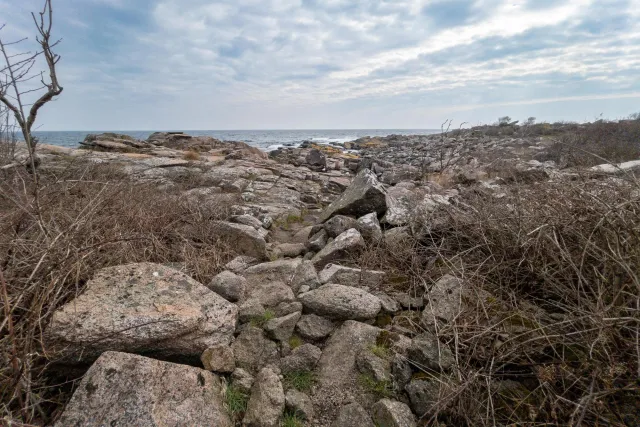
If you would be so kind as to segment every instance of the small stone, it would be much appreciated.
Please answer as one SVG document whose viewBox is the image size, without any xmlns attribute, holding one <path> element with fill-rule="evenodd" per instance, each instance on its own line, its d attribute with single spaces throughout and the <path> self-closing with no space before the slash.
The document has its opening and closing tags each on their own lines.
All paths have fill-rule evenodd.
<svg viewBox="0 0 640 427">
<path fill-rule="evenodd" d="M 375 427 L 375 426 L 369 415 L 359 404 L 354 402 L 342 407 L 339 412 L 337 417 L 331 425 L 331 427 Z"/>
<path fill-rule="evenodd" d="M 264 326 L 266 332 L 269 337 L 278 341 L 288 341 L 291 336 L 296 325 L 301 316 L 300 312 L 293 313 L 286 316 L 269 320 Z"/>
<path fill-rule="evenodd" d="M 374 354 L 371 349 L 365 349 L 358 354 L 356 361 L 358 368 L 360 372 L 369 376 L 379 382 L 386 381 L 390 381 L 391 378 L 389 362 L 386 360 Z"/>
<path fill-rule="evenodd" d="M 306 371 L 312 371 L 317 364 L 323 352 L 317 347 L 311 344 L 305 344 L 294 349 L 289 356 L 284 357 L 281 361 L 280 365 L 283 373 Z"/>
<path fill-rule="evenodd" d="M 415 418 L 410 409 L 405 403 L 400 402 L 389 399 L 382 399 L 375 404 L 372 408 L 372 416 L 374 423 L 379 426 L 392 427 L 415 427 L 416 423 Z"/>
<path fill-rule="evenodd" d="M 294 293 L 299 293 L 302 286 L 306 286 L 310 289 L 314 289 L 321 285 L 315 268 L 311 261 L 303 261 L 298 267 L 295 272 L 291 282 L 290 286 Z"/>
<path fill-rule="evenodd" d="M 377 213 L 374 212 L 363 216 L 357 220 L 357 224 L 356 228 L 359 230 L 365 241 L 370 242 L 378 242 L 382 239 L 383 235 L 381 227 L 378 218 Z"/>
<path fill-rule="evenodd" d="M 215 372 L 226 373 L 234 372 L 235 366 L 235 358 L 231 347 L 226 345 L 219 345 L 217 346 L 211 347 L 205 350 L 201 356 L 201 360 L 205 369 Z"/>
<path fill-rule="evenodd" d="M 297 312 L 301 312 L 303 308 L 302 304 L 297 301 L 292 302 L 283 302 L 279 304 L 279 305 L 275 307 L 274 312 L 276 317 L 283 317 Z"/>
<path fill-rule="evenodd" d="M 225 269 L 237 274 L 240 273 L 250 267 L 257 264 L 259 262 L 256 258 L 247 256 L 238 256 L 231 261 L 225 265 Z"/>
<path fill-rule="evenodd" d="M 327 245 L 329 236 L 327 232 L 323 229 L 318 232 L 312 235 L 306 245 L 309 251 L 318 252 L 320 251 Z"/>
<path fill-rule="evenodd" d="M 439 385 L 436 381 L 416 380 L 412 380 L 405 388 L 410 400 L 412 410 L 417 416 L 422 417 L 431 411 L 431 408 L 438 403 L 440 396 L 440 390 Z"/>
<path fill-rule="evenodd" d="M 290 389 L 285 396 L 285 404 L 286 408 L 295 414 L 299 418 L 303 420 L 308 420 L 313 418 L 313 406 L 310 398 L 305 394 L 295 389 Z"/>
<path fill-rule="evenodd" d="M 251 396 L 247 405 L 247 410 L 243 422 L 243 426 L 248 427 L 278 427 L 280 418 L 284 410 L 285 404 L 285 397 L 283 387 L 278 374 L 270 367 L 266 367 L 261 370 L 257 376 L 252 387 Z"/>
<path fill-rule="evenodd" d="M 318 341 L 323 339 L 330 335 L 335 328 L 334 323 L 330 320 L 314 314 L 309 314 L 307 315 L 303 315 L 296 325 L 296 331 L 302 338 L 313 341 Z"/>
<path fill-rule="evenodd" d="M 420 368 L 426 368 L 441 371 L 446 371 L 452 368 L 455 363 L 454 355 L 446 344 L 439 343 L 438 339 L 429 333 L 423 333 L 413 338 L 411 345 L 408 350 L 408 357 L 411 363 L 415 364 Z"/>
<path fill-rule="evenodd" d="M 336 215 L 324 223 L 324 228 L 329 236 L 335 238 L 344 232 L 348 230 L 353 228 L 357 228 L 357 220 L 351 217 L 346 216 L 342 215 Z"/>
<path fill-rule="evenodd" d="M 397 354 L 393 358 L 391 364 L 391 371 L 393 383 L 396 389 L 403 390 L 410 381 L 412 377 L 412 370 L 410 364 L 405 357 Z"/>
<path fill-rule="evenodd" d="M 310 286 L 306 285 L 302 285 L 304 286 L 301 286 L 298 292 L 299 295 L 310 291 L 311 290 Z"/>
<path fill-rule="evenodd" d="M 277 363 L 279 358 L 277 344 L 269 339 L 265 338 L 262 329 L 253 326 L 247 325 L 231 346 L 238 366 L 251 372 L 256 372 L 262 368 L 270 364 Z"/>
<path fill-rule="evenodd" d="M 378 297 L 381 301 L 382 311 L 389 314 L 395 314 L 401 311 L 401 307 L 399 303 L 394 299 L 388 295 L 381 292 L 377 292 L 373 294 Z"/>
<path fill-rule="evenodd" d="M 214 277 L 210 284 L 207 287 L 230 302 L 236 302 L 243 299 L 247 284 L 246 279 L 237 275 L 230 271 L 223 271 Z"/>
<path fill-rule="evenodd" d="M 232 385 L 240 391 L 244 393 L 250 393 L 252 387 L 254 382 L 254 377 L 250 373 L 245 370 L 241 368 L 236 368 L 233 372 L 231 376 Z"/>
<path fill-rule="evenodd" d="M 412 296 L 406 293 L 394 293 L 393 297 L 402 307 L 408 310 L 419 310 L 423 309 L 425 305 L 423 297 Z"/>
</svg>

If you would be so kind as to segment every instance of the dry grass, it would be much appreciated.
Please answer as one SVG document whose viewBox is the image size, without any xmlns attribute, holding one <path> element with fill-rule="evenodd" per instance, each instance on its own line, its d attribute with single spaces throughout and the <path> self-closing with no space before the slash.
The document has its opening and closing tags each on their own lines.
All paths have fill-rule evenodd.
<svg viewBox="0 0 640 427">
<path fill-rule="evenodd" d="M 42 171 L 38 204 L 35 203 L 32 177 L 22 168 L 0 172 L 0 271 L 4 277 L 2 301 L 4 310 L 0 324 L 0 412 L 13 421 L 29 424 L 48 424 L 56 417 L 70 390 L 70 384 L 58 384 L 47 368 L 56 356 L 48 353 L 42 342 L 42 333 L 55 309 L 75 296 L 96 270 L 105 267 L 135 262 L 177 263 L 189 274 L 201 282 L 208 282 L 232 256 L 232 252 L 218 240 L 211 224 L 212 220 L 225 218 L 228 214 L 225 204 L 203 204 L 186 199 L 175 192 L 161 191 L 155 185 L 133 182 L 110 166 L 69 163 L 66 167 L 55 171 Z"/>
<path fill-rule="evenodd" d="M 197 161 L 201 159 L 201 155 L 197 151 L 189 150 L 184 153 L 183 158 L 184 160 L 193 161 Z"/>
</svg>

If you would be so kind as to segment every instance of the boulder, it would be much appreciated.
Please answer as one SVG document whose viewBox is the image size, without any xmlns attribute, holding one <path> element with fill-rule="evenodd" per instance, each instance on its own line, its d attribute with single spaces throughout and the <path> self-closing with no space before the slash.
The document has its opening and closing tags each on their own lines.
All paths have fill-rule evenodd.
<svg viewBox="0 0 640 427">
<path fill-rule="evenodd" d="M 269 258 L 266 251 L 266 242 L 263 236 L 254 228 L 247 225 L 221 221 L 214 221 L 213 225 L 215 230 L 220 236 L 224 240 L 230 243 L 236 252 L 240 254 L 250 256 L 262 260 Z"/>
<path fill-rule="evenodd" d="M 276 250 L 284 257 L 291 258 L 295 258 L 302 255 L 306 252 L 306 247 L 304 243 L 284 243 L 276 246 Z"/>
<path fill-rule="evenodd" d="M 445 344 L 439 342 L 437 338 L 429 333 L 425 332 L 413 338 L 411 345 L 408 350 L 408 357 L 411 363 L 416 365 L 420 368 L 425 368 L 438 371 L 446 371 L 451 369 L 455 363 L 455 358 L 449 347 Z"/>
<path fill-rule="evenodd" d="M 395 185 L 403 181 L 411 181 L 416 180 L 421 178 L 422 174 L 420 169 L 416 167 L 408 165 L 403 165 L 401 166 L 396 166 L 390 169 L 386 169 L 382 174 L 380 180 L 384 183 L 390 185 Z"/>
<path fill-rule="evenodd" d="M 284 283 L 279 281 L 273 282 L 266 282 L 258 285 L 249 290 L 248 295 L 248 299 L 257 300 L 264 308 L 274 308 L 282 303 L 295 302 L 295 296 L 291 288 Z"/>
<path fill-rule="evenodd" d="M 319 221 L 323 223 L 333 216 L 338 214 L 355 216 L 358 217 L 373 212 L 380 214 L 386 212 L 386 191 L 383 185 L 377 179 L 374 173 L 367 169 L 362 169 L 356 176 L 349 187 L 345 190 L 343 194 L 326 208 L 320 216 Z"/>
<path fill-rule="evenodd" d="M 311 344 L 305 344 L 296 348 L 287 356 L 282 359 L 280 365 L 283 373 L 298 372 L 313 371 L 315 368 L 323 352 L 317 347 Z"/>
<path fill-rule="evenodd" d="M 379 222 L 377 213 L 373 212 L 373 213 L 368 214 L 361 217 L 357 220 L 357 225 L 356 227 L 367 242 L 378 242 L 382 239 L 383 235 L 381 227 Z"/>
<path fill-rule="evenodd" d="M 257 230 L 263 229 L 262 222 L 255 217 L 250 215 L 245 214 L 241 215 L 232 216 L 230 219 L 231 222 L 250 226 Z"/>
<path fill-rule="evenodd" d="M 242 272 L 248 268 L 254 265 L 259 263 L 259 260 L 253 257 L 245 256 L 238 256 L 225 265 L 225 269 L 237 274 Z"/>
<path fill-rule="evenodd" d="M 330 427 L 375 427 L 369 415 L 364 408 L 357 403 L 354 402 L 344 406 L 340 409 L 338 415 Z"/>
<path fill-rule="evenodd" d="M 371 349 L 365 349 L 360 352 L 357 357 L 357 366 L 360 372 L 370 377 L 379 382 L 391 380 L 390 364 L 388 360 L 382 358 L 373 353 Z"/>
<path fill-rule="evenodd" d="M 277 281 L 289 284 L 302 260 L 300 259 L 282 259 L 276 261 L 268 262 L 255 265 L 248 268 L 242 272 L 242 276 L 246 278 L 250 285 L 260 284 L 266 281 Z"/>
<path fill-rule="evenodd" d="M 350 286 L 358 286 L 360 285 L 373 288 L 380 286 L 384 281 L 386 273 L 382 271 L 364 270 L 355 268 L 345 267 L 334 264 L 328 264 L 319 274 L 319 279 L 321 284 L 325 284 L 329 283 L 340 284 Z"/>
<path fill-rule="evenodd" d="M 201 360 L 205 369 L 215 372 L 226 373 L 230 373 L 234 371 L 235 367 L 235 360 L 233 352 L 229 345 L 219 345 L 217 346 L 206 349 L 201 356 Z"/>
<path fill-rule="evenodd" d="M 285 407 L 285 396 L 282 384 L 279 377 L 279 373 L 275 371 L 272 367 L 266 367 L 261 370 L 254 381 L 243 422 L 243 427 L 278 427 L 280 419 Z"/>
<path fill-rule="evenodd" d="M 314 256 L 312 261 L 317 269 L 322 268 L 328 264 L 346 258 L 351 254 L 364 248 L 365 244 L 364 240 L 360 234 L 356 229 L 349 229 L 340 235 L 334 240 L 326 245 L 323 249 Z"/>
<path fill-rule="evenodd" d="M 375 318 L 381 309 L 381 304 L 379 299 L 373 295 L 361 289 L 349 286 L 334 284 L 328 284 L 322 286 L 315 290 L 300 295 L 299 299 L 303 304 L 305 311 L 315 314 L 338 320 L 366 320 Z"/>
<path fill-rule="evenodd" d="M 161 265 L 149 263 L 141 263 L 106 268 L 98 271 L 88 283 L 83 293 L 56 311 L 46 332 L 47 341 L 52 345 L 52 349 L 58 349 L 80 361 L 92 361 L 105 351 L 120 351 L 132 353 L 142 353 L 160 358 L 185 357 L 199 358 L 205 349 L 220 344 L 229 344 L 235 330 L 238 313 L 237 307 L 183 273 Z"/>
<path fill-rule="evenodd" d="M 239 311 L 238 319 L 240 324 L 244 324 L 249 322 L 258 317 L 262 316 L 266 311 L 265 307 L 261 304 L 259 300 L 254 298 L 255 299 L 248 299 L 245 301 L 238 307 Z"/>
<path fill-rule="evenodd" d="M 321 229 L 321 230 L 311 236 L 306 244 L 306 246 L 309 251 L 318 252 L 326 246 L 328 242 L 328 234 L 325 229 Z"/>
<path fill-rule="evenodd" d="M 310 289 L 314 289 L 321 285 L 315 268 L 311 261 L 303 261 L 297 268 L 291 281 L 290 286 L 294 293 L 297 294 L 302 286 L 306 286 Z"/>
<path fill-rule="evenodd" d="M 330 335 L 335 328 L 334 323 L 330 320 L 314 314 L 309 314 L 307 315 L 303 315 L 296 325 L 296 331 L 302 338 L 313 341 L 318 341 L 323 339 Z"/>
<path fill-rule="evenodd" d="M 233 427 L 233 425 L 224 407 L 223 384 L 216 375 L 198 368 L 170 363 L 135 355 L 109 351 L 102 354 L 86 373 L 55 427 L 78 426 L 208 426 Z"/>
<path fill-rule="evenodd" d="M 223 271 L 214 277 L 208 287 L 209 289 L 231 302 L 237 302 L 243 300 L 247 285 L 246 279 L 237 275 L 230 271 Z"/>
<path fill-rule="evenodd" d="M 303 305 L 297 301 L 291 302 L 283 302 L 277 305 L 273 310 L 276 317 L 283 317 L 287 316 L 291 314 L 302 312 L 303 308 Z"/>
<path fill-rule="evenodd" d="M 313 406 L 311 400 L 309 396 L 295 389 L 290 389 L 292 390 L 288 390 L 285 396 L 285 407 L 298 418 L 304 420 L 309 420 L 313 418 Z"/>
<path fill-rule="evenodd" d="M 264 329 L 269 337 L 278 341 L 285 342 L 289 340 L 297 323 L 301 316 L 301 312 L 294 312 L 294 313 L 281 317 L 272 319 L 266 322 Z"/>
<path fill-rule="evenodd" d="M 395 226 L 402 226 L 410 223 L 414 216 L 418 205 L 420 202 L 420 196 L 409 189 L 402 187 L 392 187 L 387 190 L 386 197 L 387 210 L 382 220 L 383 223 Z"/>
<path fill-rule="evenodd" d="M 355 218 L 342 215 L 336 215 L 324 223 L 324 228 L 327 232 L 330 238 L 335 238 L 344 232 L 348 230 L 353 228 L 357 228 L 358 223 Z"/>
<path fill-rule="evenodd" d="M 317 171 L 322 171 L 326 166 L 327 162 L 326 157 L 324 153 L 317 149 L 311 149 L 307 155 L 306 154 L 305 160 L 307 164 L 312 170 Z"/>
<path fill-rule="evenodd" d="M 444 320 L 451 323 L 461 311 L 462 299 L 462 280 L 450 275 L 445 275 L 437 281 L 427 294 L 426 297 L 428 304 L 423 313 L 423 319 L 429 323 L 433 323 L 434 319 Z"/>
<path fill-rule="evenodd" d="M 438 381 L 417 380 L 413 380 L 404 388 L 410 400 L 412 410 L 418 417 L 422 417 L 429 413 L 434 405 L 437 404 L 440 398 L 440 387 Z"/>
<path fill-rule="evenodd" d="M 410 409 L 405 403 L 400 402 L 389 399 L 382 399 L 375 404 L 372 408 L 372 417 L 375 424 L 379 426 L 392 427 L 415 427 L 416 423 L 415 418 Z"/>
<path fill-rule="evenodd" d="M 233 372 L 231 376 L 231 381 L 233 386 L 238 390 L 243 393 L 249 394 L 253 385 L 254 381 L 254 377 L 250 373 L 245 370 L 241 368 L 236 368 Z"/>
<path fill-rule="evenodd" d="M 253 373 L 257 372 L 263 367 L 272 363 L 277 363 L 279 358 L 277 344 L 269 339 L 265 338 L 262 329 L 248 325 L 236 339 L 232 345 L 232 349 L 234 354 L 237 366 Z"/>
</svg>

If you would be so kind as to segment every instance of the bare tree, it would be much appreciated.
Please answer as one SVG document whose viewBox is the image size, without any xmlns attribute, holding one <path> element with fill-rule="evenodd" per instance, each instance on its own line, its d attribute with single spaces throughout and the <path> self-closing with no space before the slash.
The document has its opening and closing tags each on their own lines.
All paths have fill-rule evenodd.
<svg viewBox="0 0 640 427">
<path fill-rule="evenodd" d="M 52 51 L 61 40 L 52 42 L 51 35 L 53 16 L 51 0 L 45 0 L 43 10 L 37 14 L 32 13 L 32 17 L 38 32 L 36 40 L 39 45 L 37 52 L 9 52 L 17 45 L 25 41 L 25 39 L 5 43 L 0 37 L 0 49 L 5 64 L 0 70 L 0 101 L 11 111 L 27 145 L 29 166 L 37 183 L 35 148 L 38 140 L 31 133 L 39 111 L 42 107 L 61 93 L 63 89 L 59 83 L 56 71 L 56 65 L 61 57 Z M 37 61 L 42 58 L 46 61 L 47 71 L 34 71 Z M 34 95 L 38 96 L 31 103 L 30 100 Z M 6 26 L 2 24 L 0 31 Z"/>
</svg>

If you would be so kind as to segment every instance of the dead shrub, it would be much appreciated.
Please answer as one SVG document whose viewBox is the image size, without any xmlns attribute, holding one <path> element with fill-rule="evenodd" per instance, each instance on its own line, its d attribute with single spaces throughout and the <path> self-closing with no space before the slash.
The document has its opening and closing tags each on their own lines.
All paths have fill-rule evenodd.
<svg viewBox="0 0 640 427">
<path fill-rule="evenodd" d="M 183 158 L 184 160 L 193 161 L 197 161 L 201 159 L 201 156 L 199 152 L 191 150 L 184 152 Z"/>
<path fill-rule="evenodd" d="M 219 204 L 198 203 L 175 192 L 160 190 L 156 185 L 131 181 L 112 166 L 70 162 L 66 169 L 43 169 L 40 176 L 39 203 L 34 203 L 34 183 L 23 167 L 1 172 L 0 187 L 0 272 L 3 276 L 3 308 L 0 338 L 0 407 L 7 420 L 29 424 L 49 424 L 55 419 L 61 406 L 69 396 L 71 382 L 65 385 L 48 370 L 49 364 L 55 361 L 55 355 L 48 352 L 42 341 L 42 334 L 56 308 L 75 297 L 96 270 L 110 266 L 145 261 L 167 264 L 177 267 L 206 284 L 234 254 L 231 249 L 218 240 L 211 221 L 226 218 L 229 209 Z"/>
</svg>

